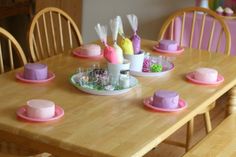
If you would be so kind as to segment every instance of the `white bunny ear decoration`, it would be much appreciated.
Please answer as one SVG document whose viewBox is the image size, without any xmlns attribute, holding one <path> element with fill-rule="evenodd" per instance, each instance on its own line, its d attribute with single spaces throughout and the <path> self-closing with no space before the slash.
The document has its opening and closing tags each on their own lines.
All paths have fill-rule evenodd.
<svg viewBox="0 0 236 157">
<path fill-rule="evenodd" d="M 115 17 L 117 18 L 119 25 L 118 33 L 119 31 L 119 34 L 123 37 L 121 38 L 125 38 L 125 36 L 123 28 L 122 20 L 120 16 Z"/>
<path fill-rule="evenodd" d="M 107 46 L 107 27 L 99 24 L 99 23 L 94 27 L 96 31 L 98 36 L 103 44 L 106 46 Z"/>
<path fill-rule="evenodd" d="M 113 42 L 116 43 L 117 39 L 119 26 L 119 22 L 118 18 L 114 18 L 116 19 L 111 19 L 110 21 L 110 25 L 112 34 Z"/>
<path fill-rule="evenodd" d="M 138 21 L 137 16 L 133 14 L 128 14 L 130 15 L 127 15 L 128 20 L 134 33 L 136 34 L 138 27 Z"/>
</svg>

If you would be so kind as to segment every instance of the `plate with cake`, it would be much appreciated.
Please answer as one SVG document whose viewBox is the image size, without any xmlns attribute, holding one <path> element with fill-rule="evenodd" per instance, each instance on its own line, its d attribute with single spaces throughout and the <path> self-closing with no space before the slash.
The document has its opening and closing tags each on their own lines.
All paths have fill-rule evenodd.
<svg viewBox="0 0 236 157">
<path fill-rule="evenodd" d="M 55 120 L 59 119 L 64 116 L 64 111 L 60 106 L 56 105 L 55 104 L 55 103 L 49 100 L 39 99 L 34 99 L 27 101 L 26 105 L 19 108 L 16 112 L 17 116 L 23 119 L 24 120 L 35 122 L 46 122 Z"/>
<path fill-rule="evenodd" d="M 95 59 L 99 59 L 103 57 L 103 52 L 102 54 L 101 47 L 99 45 L 93 44 L 86 44 L 74 49 L 72 52 L 74 56 L 82 58 Z"/>
<path fill-rule="evenodd" d="M 158 44 L 153 46 L 153 48 L 156 52 L 168 54 L 182 54 L 180 53 L 184 52 L 184 48 L 179 46 L 177 42 L 173 40 L 161 40 Z"/>
<path fill-rule="evenodd" d="M 214 69 L 205 67 L 200 67 L 202 68 L 198 68 L 192 72 L 188 73 L 186 76 L 187 80 L 191 82 L 192 83 L 200 85 L 217 85 L 221 84 L 224 80 L 224 77 L 218 73 L 218 71 Z"/>
<path fill-rule="evenodd" d="M 16 78 L 21 81 L 27 83 L 42 83 L 47 82 L 55 78 L 55 74 L 53 72 L 49 72 L 48 70 L 48 66 L 46 64 L 34 63 L 29 63 L 25 65 L 24 68 L 23 72 L 19 72 L 16 74 Z"/>
<path fill-rule="evenodd" d="M 144 100 L 143 102 L 145 106 L 155 111 L 168 112 L 175 112 L 180 111 L 186 108 L 187 106 L 187 105 L 186 101 L 180 98 L 178 93 L 174 92 L 175 91 L 160 90 L 158 91 L 156 91 L 153 96 L 145 99 Z"/>
</svg>

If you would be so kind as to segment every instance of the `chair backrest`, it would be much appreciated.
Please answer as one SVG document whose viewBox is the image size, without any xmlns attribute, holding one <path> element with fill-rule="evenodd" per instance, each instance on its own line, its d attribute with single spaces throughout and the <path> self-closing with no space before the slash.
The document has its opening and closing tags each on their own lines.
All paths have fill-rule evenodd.
<svg viewBox="0 0 236 157">
<path fill-rule="evenodd" d="M 23 65 L 27 63 L 27 61 L 24 53 L 21 47 L 17 41 L 9 32 L 4 29 L 0 27 L 0 34 L 1 38 L 0 43 L 0 73 L 3 73 L 16 68 L 15 64 L 22 65 Z"/>
<path fill-rule="evenodd" d="M 189 8 L 185 8 L 175 12 L 169 16 L 163 25 L 161 29 L 159 34 L 158 41 L 168 38 L 172 40 L 178 41 L 180 46 L 192 48 L 205 49 L 209 51 L 213 51 L 217 52 L 221 51 L 229 55 L 230 55 L 231 42 L 231 38 L 230 33 L 228 27 L 223 18 L 213 11 L 209 9 L 198 7 L 191 7 Z"/>
<path fill-rule="evenodd" d="M 66 13 L 60 9 L 53 7 L 47 7 L 38 12 L 33 18 L 29 29 L 28 36 L 30 52 L 32 59 L 34 62 L 66 51 L 68 50 L 76 47 L 82 45 L 83 41 L 79 30 L 77 26 L 70 16 Z"/>
</svg>

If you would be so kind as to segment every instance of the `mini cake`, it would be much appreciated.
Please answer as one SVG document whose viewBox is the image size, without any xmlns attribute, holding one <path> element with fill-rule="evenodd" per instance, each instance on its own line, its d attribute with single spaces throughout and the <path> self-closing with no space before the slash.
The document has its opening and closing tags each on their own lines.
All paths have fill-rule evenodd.
<svg viewBox="0 0 236 157">
<path fill-rule="evenodd" d="M 217 14 L 222 15 L 223 15 L 224 11 L 224 10 L 220 5 L 216 10 Z"/>
<path fill-rule="evenodd" d="M 206 82 L 213 83 L 217 81 L 218 73 L 215 69 L 207 68 L 199 68 L 195 70 L 194 74 L 194 78 L 197 80 Z"/>
<path fill-rule="evenodd" d="M 35 63 L 28 63 L 30 64 L 26 64 L 24 67 L 24 72 L 23 76 L 25 79 L 34 80 L 42 80 L 47 79 L 48 75 L 48 69 L 47 65 L 43 64 Z"/>
<path fill-rule="evenodd" d="M 85 45 L 81 45 L 83 46 L 77 48 L 76 51 L 81 55 L 86 56 L 90 57 L 89 56 L 93 57 L 94 56 L 99 56 L 101 53 L 101 47 L 99 45 L 93 44 L 89 44 Z"/>
<path fill-rule="evenodd" d="M 167 91 L 161 90 L 156 92 L 155 91 L 153 98 L 153 103 L 152 105 L 156 107 L 168 109 L 173 109 L 178 108 L 179 96 L 180 95 L 173 91 Z"/>
<path fill-rule="evenodd" d="M 32 118 L 36 118 L 45 119 L 53 117 L 55 114 L 55 106 L 54 102 L 47 100 L 37 99 L 33 99 L 28 101 L 27 100 L 26 110 L 27 116 Z"/>
<path fill-rule="evenodd" d="M 225 15 L 228 16 L 232 16 L 234 12 L 231 8 L 226 7 L 224 10 Z"/>
<path fill-rule="evenodd" d="M 176 41 L 172 40 L 161 40 L 159 43 L 159 48 L 163 50 L 174 51 L 176 51 L 178 47 L 178 45 Z"/>
</svg>

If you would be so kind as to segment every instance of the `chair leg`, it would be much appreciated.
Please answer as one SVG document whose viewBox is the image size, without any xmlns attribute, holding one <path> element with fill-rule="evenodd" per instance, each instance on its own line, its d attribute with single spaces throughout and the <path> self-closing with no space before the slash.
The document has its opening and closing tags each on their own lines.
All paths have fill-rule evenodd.
<svg viewBox="0 0 236 157">
<path fill-rule="evenodd" d="M 209 111 L 207 111 L 204 113 L 205 125 L 206 133 L 210 133 L 208 132 L 212 131 L 212 126 L 210 116 Z"/>
<path fill-rule="evenodd" d="M 190 148 L 190 145 L 193 134 L 194 128 L 194 118 L 192 118 L 187 124 L 187 128 L 186 143 L 185 149 L 186 153 Z"/>
</svg>

